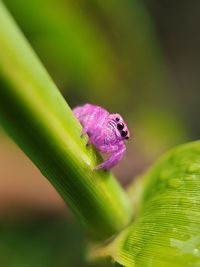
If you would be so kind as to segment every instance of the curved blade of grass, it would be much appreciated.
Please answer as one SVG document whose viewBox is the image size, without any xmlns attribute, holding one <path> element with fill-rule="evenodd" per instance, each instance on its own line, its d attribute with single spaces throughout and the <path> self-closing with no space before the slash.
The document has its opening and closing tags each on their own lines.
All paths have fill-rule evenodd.
<svg viewBox="0 0 200 267">
<path fill-rule="evenodd" d="M 94 171 L 93 169 L 99 160 L 92 148 L 86 148 L 86 138 L 82 139 L 80 137 L 81 127 L 67 104 L 20 31 L 1 1 L 0 2 L 0 115 L 2 123 L 8 133 L 25 152 L 55 187 L 74 212 L 86 226 L 90 234 L 97 239 L 103 239 L 108 237 L 117 232 L 129 222 L 131 215 L 131 211 L 128 199 L 125 193 L 111 174 L 103 171 Z"/>
<path fill-rule="evenodd" d="M 200 141 L 183 145 L 172 150 L 159 160 L 143 177 L 143 188 L 141 191 L 141 183 L 137 181 L 135 189 L 131 189 L 130 192 L 140 192 L 138 196 L 140 198 L 139 211 L 136 220 L 126 229 L 110 244 L 93 251 L 91 254 L 94 258 L 98 256 L 110 257 L 115 261 L 126 267 L 199 267 L 200 265 Z"/>
<path fill-rule="evenodd" d="M 113 54 L 113 50 L 108 41 L 90 16 L 78 4 L 73 1 L 61 1 L 53 0 L 49 1 L 31 0 L 27 1 L 25 0 L 15 1 L 5 0 L 5 2 L 18 22 L 23 31 L 29 39 L 35 50 L 40 56 L 42 60 L 58 81 L 64 83 L 66 88 L 70 82 L 75 85 L 75 90 L 79 90 L 86 87 L 89 92 L 88 97 L 93 94 L 96 89 L 97 99 L 102 98 L 102 95 L 106 94 L 108 89 L 116 90 L 121 83 L 115 63 L 117 57 Z"/>
</svg>

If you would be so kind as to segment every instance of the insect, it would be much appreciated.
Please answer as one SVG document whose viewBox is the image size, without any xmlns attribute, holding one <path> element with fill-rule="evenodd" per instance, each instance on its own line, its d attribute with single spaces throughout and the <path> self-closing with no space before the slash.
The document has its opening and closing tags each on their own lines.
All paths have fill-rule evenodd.
<svg viewBox="0 0 200 267">
<path fill-rule="evenodd" d="M 126 150 L 126 145 L 125 147 L 124 141 L 130 137 L 130 134 L 126 124 L 122 117 L 117 113 L 110 113 L 102 107 L 90 104 L 84 104 L 86 105 L 75 107 L 73 111 L 75 115 L 81 124 L 83 128 L 81 136 L 88 134 L 89 138 L 88 144 L 92 144 L 101 152 L 110 154 L 109 158 L 100 164 L 95 167 L 96 170 L 102 168 L 105 170 L 109 170 L 117 164 L 122 158 Z"/>
</svg>

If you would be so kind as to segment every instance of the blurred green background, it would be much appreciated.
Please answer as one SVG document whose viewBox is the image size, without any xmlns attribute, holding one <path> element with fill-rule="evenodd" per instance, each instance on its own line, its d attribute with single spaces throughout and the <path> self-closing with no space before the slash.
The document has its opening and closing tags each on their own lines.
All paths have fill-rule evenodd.
<svg viewBox="0 0 200 267">
<path fill-rule="evenodd" d="M 199 33 L 200 23 L 199 11 L 200 3 L 196 1 L 121 0 L 28 0 L 3 0 L 7 6 L 71 107 L 88 102 L 100 105 L 112 112 L 120 112 L 127 121 L 131 131 L 131 139 L 127 146 L 127 152 L 125 158 L 113 171 L 123 185 L 127 185 L 129 181 L 147 168 L 162 153 L 175 145 L 199 138 L 200 130 L 199 117 L 200 109 L 199 102 L 200 92 L 199 88 L 200 82 L 200 37 Z M 80 226 L 69 212 L 64 203 L 49 183 L 1 129 L 0 134 L 0 266 L 4 267 L 43 266 L 50 267 L 65 266 L 69 267 L 89 266 L 84 257 L 86 239 Z M 103 262 L 92 266 L 107 266 Z"/>
</svg>

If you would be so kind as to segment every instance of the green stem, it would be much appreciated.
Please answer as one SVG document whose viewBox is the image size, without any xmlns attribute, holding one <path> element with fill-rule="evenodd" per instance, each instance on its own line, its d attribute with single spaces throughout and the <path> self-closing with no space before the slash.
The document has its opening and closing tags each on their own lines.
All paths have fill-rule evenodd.
<svg viewBox="0 0 200 267">
<path fill-rule="evenodd" d="M 126 225 L 130 221 L 131 215 L 131 208 L 126 194 L 112 175 L 103 171 L 94 171 L 93 168 L 99 162 L 99 158 L 95 152 L 91 147 L 86 147 L 86 138 L 80 139 L 81 127 L 69 107 L 17 26 L 0 0 L 0 116 L 2 124 L 8 133 L 31 159 L 57 190 L 86 227 L 90 234 L 97 239 L 104 239 L 109 237 L 114 234 Z"/>
</svg>

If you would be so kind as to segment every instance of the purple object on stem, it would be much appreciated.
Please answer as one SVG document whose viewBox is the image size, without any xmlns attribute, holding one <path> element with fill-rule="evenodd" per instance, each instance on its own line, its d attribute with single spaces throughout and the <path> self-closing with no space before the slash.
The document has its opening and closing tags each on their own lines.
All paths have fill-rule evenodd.
<svg viewBox="0 0 200 267">
<path fill-rule="evenodd" d="M 102 168 L 105 170 L 109 170 L 117 164 L 122 158 L 126 150 L 126 145 L 125 147 L 124 141 L 130 137 L 130 134 L 126 124 L 121 116 L 117 113 L 110 113 L 103 108 L 102 107 L 90 104 L 84 104 L 86 105 L 75 107 L 73 111 L 75 115 L 81 124 L 83 128 L 81 136 L 88 134 L 89 138 L 88 144 L 93 144 L 100 152 L 105 153 L 109 153 L 110 157 L 106 160 L 100 164 L 95 167 L 96 170 Z"/>
</svg>

